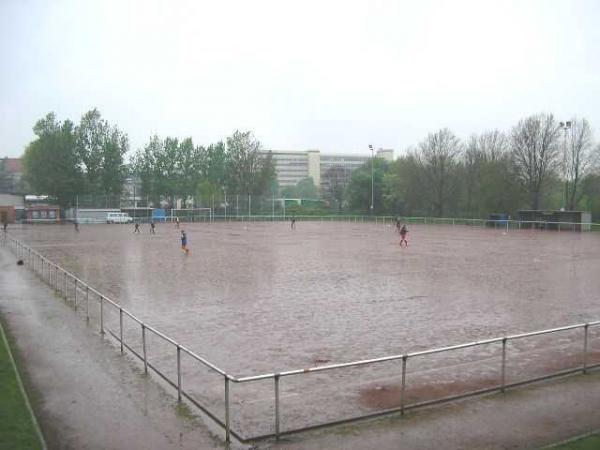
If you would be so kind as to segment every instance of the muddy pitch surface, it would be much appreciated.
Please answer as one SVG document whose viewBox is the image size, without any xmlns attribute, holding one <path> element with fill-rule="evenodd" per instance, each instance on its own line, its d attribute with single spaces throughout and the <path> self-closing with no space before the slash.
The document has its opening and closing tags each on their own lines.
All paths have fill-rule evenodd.
<svg viewBox="0 0 600 450">
<path fill-rule="evenodd" d="M 172 224 L 157 224 L 157 235 L 149 235 L 149 225 L 142 225 L 142 233 L 134 236 L 132 225 L 81 225 L 79 234 L 70 226 L 33 226 L 10 230 L 14 235 L 85 280 L 141 318 L 236 377 L 395 354 L 600 319 L 600 234 L 592 233 L 509 231 L 458 226 L 410 225 L 408 248 L 399 248 L 399 237 L 390 226 L 373 224 L 298 222 L 295 230 L 290 230 L 289 223 L 241 223 L 185 224 L 190 255 L 180 250 L 179 232 Z M 317 423 L 398 405 L 400 361 L 375 366 L 281 379 L 282 429 Z M 407 399 L 424 402 L 441 392 L 450 394 L 492 385 L 499 379 L 500 345 L 492 345 L 408 362 Z M 581 330 L 508 344 L 507 382 L 538 374 L 579 364 L 576 354 L 582 347 Z M 232 386 L 232 418 L 236 427 L 246 434 L 269 433 L 273 428 L 273 381 Z M 222 417 L 223 413 L 223 381 L 187 357 L 182 358 L 183 386 Z M 148 336 L 148 358 L 172 378 L 176 372 L 175 350 L 156 337 Z M 126 322 L 125 340 L 137 351 L 142 348 L 139 328 Z M 590 334 L 591 362 L 600 362 L 600 329 Z M 107 327 L 118 331 L 118 314 L 109 311 L 106 319 Z M 90 314 L 97 319 L 95 306 Z"/>
</svg>

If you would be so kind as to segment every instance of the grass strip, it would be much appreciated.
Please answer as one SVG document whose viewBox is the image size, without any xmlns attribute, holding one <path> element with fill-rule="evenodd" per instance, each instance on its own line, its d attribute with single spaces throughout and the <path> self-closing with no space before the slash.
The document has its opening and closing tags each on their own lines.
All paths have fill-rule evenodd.
<svg viewBox="0 0 600 450">
<path fill-rule="evenodd" d="M 23 450 L 46 448 L 41 431 L 32 410 L 20 377 L 1 322 L 0 325 L 0 449 Z"/>
</svg>

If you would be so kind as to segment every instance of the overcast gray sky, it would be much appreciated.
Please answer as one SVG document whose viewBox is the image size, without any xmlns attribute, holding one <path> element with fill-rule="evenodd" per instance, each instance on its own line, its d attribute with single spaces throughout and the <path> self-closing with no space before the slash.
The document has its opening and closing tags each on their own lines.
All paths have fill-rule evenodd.
<svg viewBox="0 0 600 450">
<path fill-rule="evenodd" d="M 31 129 L 35 121 L 50 111 L 77 122 L 84 112 L 97 106 L 105 118 L 129 134 L 132 151 L 144 145 L 151 133 L 193 138 L 196 143 L 207 144 L 224 138 L 236 129 L 252 130 L 266 149 L 318 149 L 322 151 L 368 153 L 368 143 L 400 151 L 419 142 L 428 132 L 447 126 L 462 137 L 491 128 L 507 129 L 526 114 L 551 111 L 563 120 L 574 115 L 587 117 L 599 135 L 600 119 L 600 1 L 324 1 L 138 1 L 52 1 L 0 0 L 0 156 L 19 156 L 33 136 Z"/>
</svg>

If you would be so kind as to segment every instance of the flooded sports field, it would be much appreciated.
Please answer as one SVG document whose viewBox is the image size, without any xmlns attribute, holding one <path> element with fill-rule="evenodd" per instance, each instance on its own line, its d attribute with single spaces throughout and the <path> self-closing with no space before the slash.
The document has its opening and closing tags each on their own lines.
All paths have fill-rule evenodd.
<svg viewBox="0 0 600 450">
<path fill-rule="evenodd" d="M 390 225 L 343 222 L 298 222 L 294 231 L 288 222 L 182 224 L 188 235 L 189 255 L 180 250 L 179 230 L 172 224 L 158 224 L 155 236 L 145 224 L 137 235 L 130 225 L 82 225 L 77 233 L 71 225 L 41 225 L 10 229 L 11 234 L 90 284 L 140 318 L 234 376 L 248 376 L 398 354 L 600 319 L 600 234 L 528 230 L 501 230 L 464 226 L 409 225 L 408 248 L 399 247 L 399 236 Z M 280 385 L 281 430 L 306 426 L 399 406 L 401 360 L 382 364 L 283 378 Z M 501 344 L 439 354 L 411 362 L 407 370 L 407 402 L 419 402 L 465 391 L 498 385 Z M 507 350 L 506 382 L 579 365 L 583 338 L 579 329 L 509 343 Z M 273 379 L 231 386 L 232 426 L 247 436 L 273 432 Z M 223 379 L 185 355 L 182 359 L 182 385 L 220 418 L 224 417 Z M 152 334 L 147 335 L 148 360 L 176 380 L 176 355 L 171 346 Z M 600 362 L 600 329 L 590 329 L 589 364 Z M 129 321 L 125 325 L 125 341 L 141 353 L 140 327 Z M 118 311 L 107 311 L 106 327 L 119 332 Z M 96 303 L 89 314 L 98 321 Z"/>
</svg>

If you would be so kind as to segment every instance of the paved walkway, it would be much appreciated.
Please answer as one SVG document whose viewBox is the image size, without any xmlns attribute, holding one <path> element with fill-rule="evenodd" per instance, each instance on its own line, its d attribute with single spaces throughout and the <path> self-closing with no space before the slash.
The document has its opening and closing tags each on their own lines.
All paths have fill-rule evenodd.
<svg viewBox="0 0 600 450">
<path fill-rule="evenodd" d="M 35 408 L 50 449 L 199 449 L 222 448 L 224 444 L 210 432 L 202 421 L 179 410 L 173 393 L 167 392 L 152 378 L 144 376 L 139 364 L 120 354 L 59 299 L 26 268 L 15 264 L 14 257 L 5 249 L 0 249 L 0 311 L 17 343 L 17 350 L 24 362 L 22 369 L 29 381 Z M 506 394 L 474 399 L 412 412 L 404 418 L 391 418 L 295 436 L 276 442 L 261 443 L 258 448 L 305 449 L 486 449 L 532 449 L 600 428 L 600 371 L 586 376 L 577 376 L 513 390 Z"/>
<path fill-rule="evenodd" d="M 8 249 L 0 248 L 0 312 L 6 321 L 8 330 L 17 343 L 16 348 L 21 360 L 21 370 L 30 386 L 30 393 L 49 449 L 199 449 L 222 448 L 222 443 L 210 433 L 200 420 L 177 408 L 176 398 L 150 377 L 145 376 L 140 366 L 118 352 L 80 318 L 27 268 L 15 265 L 15 259 Z"/>
</svg>

